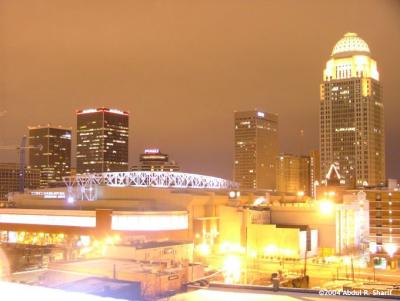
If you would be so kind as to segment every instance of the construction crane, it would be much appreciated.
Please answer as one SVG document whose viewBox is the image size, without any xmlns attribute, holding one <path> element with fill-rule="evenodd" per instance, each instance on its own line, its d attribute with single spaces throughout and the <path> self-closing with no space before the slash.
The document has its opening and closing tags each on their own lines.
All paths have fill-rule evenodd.
<svg viewBox="0 0 400 301">
<path fill-rule="evenodd" d="M 37 149 L 41 150 L 42 149 L 42 145 L 33 146 L 27 145 L 26 146 L 27 137 L 23 136 L 21 140 L 21 141 L 20 145 L 18 145 L 0 146 L 0 150 L 15 150 L 19 151 L 19 176 L 18 180 L 19 186 L 19 192 L 24 192 L 25 176 L 25 153 L 26 149 Z"/>
</svg>

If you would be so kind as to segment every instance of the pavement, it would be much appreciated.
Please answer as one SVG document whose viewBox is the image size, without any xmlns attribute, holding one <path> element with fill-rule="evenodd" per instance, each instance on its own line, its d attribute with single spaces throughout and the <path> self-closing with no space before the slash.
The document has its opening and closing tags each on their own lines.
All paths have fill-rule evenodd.
<svg viewBox="0 0 400 301">
<path fill-rule="evenodd" d="M 218 288 L 204 288 L 189 292 L 176 295 L 167 299 L 170 301 L 245 301 L 321 301 L 319 300 L 327 301 L 332 300 L 349 301 L 377 301 L 378 299 L 365 294 L 364 296 L 362 291 L 360 296 L 326 295 L 321 295 L 317 293 L 306 293 L 282 291 L 275 292 L 271 291 L 265 291 L 246 289 L 226 288 L 222 289 Z M 391 298 L 390 296 L 384 300 L 391 300 L 398 299 L 395 297 Z M 333 294 L 338 291 L 330 291 L 326 293 Z"/>
</svg>

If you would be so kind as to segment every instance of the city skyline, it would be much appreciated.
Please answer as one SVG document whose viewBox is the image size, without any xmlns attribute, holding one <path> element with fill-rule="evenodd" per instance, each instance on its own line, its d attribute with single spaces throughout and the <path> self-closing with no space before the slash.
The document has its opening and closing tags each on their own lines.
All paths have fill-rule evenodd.
<svg viewBox="0 0 400 301">
<path fill-rule="evenodd" d="M 134 162 L 144 147 L 157 147 L 171 154 L 183 166 L 181 170 L 232 178 L 233 144 L 232 118 L 235 110 L 257 109 L 280 114 L 280 152 L 299 154 L 300 129 L 304 129 L 304 152 L 318 148 L 319 84 L 321 80 L 321 70 L 335 43 L 346 32 L 357 32 L 370 46 L 374 58 L 379 64 L 385 101 L 387 176 L 400 178 L 399 142 L 397 138 L 399 104 L 396 83 L 399 60 L 399 4 L 394 1 L 386 1 L 384 6 L 375 1 L 363 2 L 364 16 L 357 16 L 358 2 L 340 2 L 348 8 L 339 24 L 327 16 L 341 13 L 341 5 L 317 4 L 305 1 L 298 10 L 305 12 L 312 6 L 310 16 L 326 25 L 316 29 L 302 14 L 293 14 L 294 9 L 287 7 L 300 5 L 290 1 L 272 4 L 238 2 L 237 6 L 230 7 L 221 26 L 217 22 L 224 7 L 209 2 L 193 5 L 196 9 L 169 7 L 157 2 L 137 5 L 122 3 L 111 8 L 104 3 L 91 12 L 89 4 L 64 4 L 61 8 L 50 5 L 36 5 L 32 11 L 29 4 L 0 3 L 3 23 L 0 47 L 4 54 L 0 61 L 4 71 L 0 77 L 0 111 L 8 111 L 0 120 L 0 126 L 11 130 L 1 132 L 0 143 L 4 145 L 17 144 L 22 135 L 27 133 L 26 125 L 47 123 L 73 125 L 75 109 L 106 106 L 131 111 L 130 165 Z M 15 152 L 3 152 L 0 156 L 2 162 L 15 162 Z M 76 16 L 74 24 L 69 23 L 68 14 Z M 282 22 L 288 17 L 293 18 L 290 26 Z M 46 9 L 54 9 L 54 16 L 47 16 Z M 375 20 L 378 26 L 367 26 L 369 20 Z M 194 132 L 196 138 L 187 143 L 188 139 Z M 135 19 L 135 11 L 144 16 Z M 14 21 L 19 18 L 24 21 L 22 25 Z M 25 32 L 24 24 L 29 24 L 29 31 Z M 30 110 L 21 110 L 23 105 L 29 106 Z M 45 26 L 52 21 L 52 29 Z M 108 24 L 100 22 L 105 17 Z M 209 18 L 203 19 L 206 12 Z"/>
<path fill-rule="evenodd" d="M 239 300 L 327 298 L 344 300 L 400 297 L 400 76 L 400 0 L 260 0 L 142 1 L 0 0 L 0 281 L 1 299 L 152 300 Z"/>
</svg>

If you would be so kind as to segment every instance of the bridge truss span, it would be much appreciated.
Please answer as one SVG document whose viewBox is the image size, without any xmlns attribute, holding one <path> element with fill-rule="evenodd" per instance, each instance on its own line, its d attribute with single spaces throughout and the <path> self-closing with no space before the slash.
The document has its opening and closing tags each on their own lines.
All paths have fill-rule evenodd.
<svg viewBox="0 0 400 301">
<path fill-rule="evenodd" d="M 239 185 L 235 182 L 220 178 L 209 176 L 196 174 L 177 172 L 162 172 L 140 171 L 133 171 L 129 172 L 116 172 L 96 173 L 84 174 L 68 177 L 64 177 L 64 182 L 67 187 L 68 194 L 72 195 L 74 190 L 77 191 L 77 197 L 82 200 L 93 200 L 97 199 L 97 186 L 102 185 L 114 187 L 149 187 L 185 189 L 189 188 L 198 189 L 237 189 Z"/>
</svg>

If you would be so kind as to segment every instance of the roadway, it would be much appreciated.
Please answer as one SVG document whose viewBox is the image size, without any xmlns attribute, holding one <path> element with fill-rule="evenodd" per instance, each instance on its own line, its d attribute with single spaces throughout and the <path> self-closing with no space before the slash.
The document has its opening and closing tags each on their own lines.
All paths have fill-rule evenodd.
<svg viewBox="0 0 400 301">
<path fill-rule="evenodd" d="M 288 290 L 275 292 L 270 290 L 249 289 L 237 288 L 234 287 L 230 288 L 216 288 L 210 287 L 176 295 L 167 299 L 170 301 L 216 301 L 214 300 L 223 301 L 244 301 L 242 300 L 251 301 L 317 301 L 321 300 L 328 301 L 338 300 L 343 301 L 377 301 L 376 296 L 374 299 L 372 293 L 360 292 L 360 297 L 337 295 L 321 295 L 317 292 L 301 292 L 294 290 Z M 390 295 L 388 299 L 393 299 L 396 297 L 392 297 Z"/>
<path fill-rule="evenodd" d="M 280 270 L 284 273 L 296 273 L 302 276 L 304 268 L 304 261 L 292 262 L 287 262 L 271 261 L 264 259 L 255 258 L 255 259 L 242 260 L 242 271 L 246 271 L 244 280 L 248 283 L 250 283 L 259 276 L 265 278 L 270 278 L 271 274 Z M 307 262 L 307 274 L 310 278 L 310 287 L 323 287 L 324 283 L 331 281 L 335 279 L 350 280 L 353 278 L 351 266 L 345 265 L 340 265 L 336 263 L 315 263 Z M 364 268 L 354 267 L 354 280 L 371 281 L 376 281 L 392 283 L 400 283 L 400 271 L 375 269 L 369 267 Z M 225 257 L 221 255 L 207 256 L 207 264 L 216 269 L 219 270 L 223 268 L 223 262 Z"/>
</svg>

